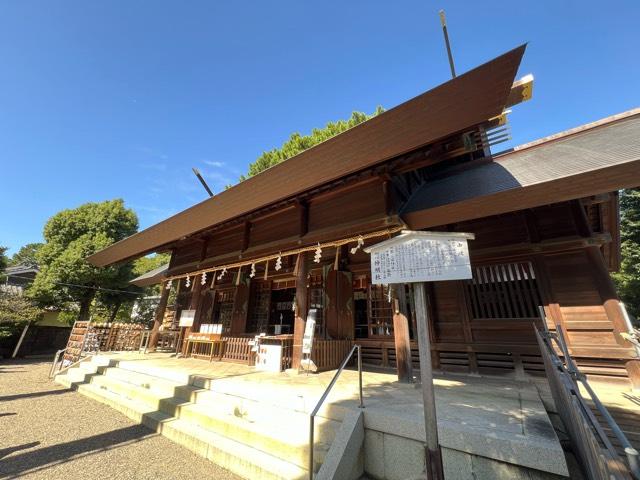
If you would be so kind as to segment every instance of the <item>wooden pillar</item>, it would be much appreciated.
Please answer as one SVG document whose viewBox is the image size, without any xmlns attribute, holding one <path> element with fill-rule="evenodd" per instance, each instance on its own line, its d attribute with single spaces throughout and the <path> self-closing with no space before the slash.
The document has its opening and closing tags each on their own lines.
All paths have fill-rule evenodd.
<svg viewBox="0 0 640 480">
<path fill-rule="evenodd" d="M 413 375 L 409 329 L 407 313 L 407 304 L 404 284 L 394 284 L 392 289 L 394 312 L 393 319 L 395 348 L 396 354 L 396 364 L 398 381 L 402 383 L 413 383 Z"/>
<path fill-rule="evenodd" d="M 249 298 L 250 288 L 247 280 L 240 280 L 240 282 L 237 286 L 234 296 L 234 300 L 231 323 L 230 332 L 231 335 L 241 335 L 246 333 L 246 325 L 248 313 Z"/>
<path fill-rule="evenodd" d="M 632 344 L 623 338 L 619 333 L 627 333 L 628 329 L 624 315 L 620 306 L 615 286 L 610 276 L 601 251 L 598 246 L 590 246 L 586 248 L 586 253 L 593 270 L 596 283 L 607 317 L 612 324 L 616 341 L 619 345 L 632 348 Z M 636 359 L 626 361 L 625 366 L 634 390 L 640 389 L 640 360 Z"/>
<path fill-rule="evenodd" d="M 292 365 L 292 369 L 299 369 L 301 364 L 302 356 L 302 346 L 308 306 L 307 288 L 308 265 L 307 258 L 308 254 L 305 252 L 299 254 L 297 266 L 295 305 L 295 316 L 293 344 Z"/>
<path fill-rule="evenodd" d="M 200 295 L 202 287 L 199 274 L 192 279 L 192 290 L 190 299 L 189 310 L 196 310 L 193 327 L 186 327 L 184 331 L 182 343 L 182 353 L 185 354 L 187 339 L 191 332 L 196 331 L 199 326 L 197 322 L 198 312 L 198 308 L 200 301 Z"/>
<path fill-rule="evenodd" d="M 429 323 L 426 288 L 424 283 L 414 283 L 414 297 L 420 360 L 420 372 L 422 387 L 424 410 L 424 416 L 426 436 L 426 471 L 428 480 L 444 480 L 442 457 L 438 438 L 435 393 L 433 382 L 429 328 Z"/>
<path fill-rule="evenodd" d="M 159 330 L 163 322 L 164 317 L 170 293 L 170 287 L 168 290 L 166 287 L 166 282 L 161 284 L 161 293 L 160 300 L 155 313 L 154 322 L 151 333 L 149 343 L 148 350 L 153 353 L 156 349 L 159 337 Z"/>
</svg>

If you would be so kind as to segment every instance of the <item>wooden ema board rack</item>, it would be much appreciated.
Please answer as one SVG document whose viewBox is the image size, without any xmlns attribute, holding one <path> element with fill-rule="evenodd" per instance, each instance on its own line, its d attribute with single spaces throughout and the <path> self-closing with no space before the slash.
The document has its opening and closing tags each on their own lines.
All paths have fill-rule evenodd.
<svg viewBox="0 0 640 480">
<path fill-rule="evenodd" d="M 73 326 L 71 332 L 66 348 L 63 361 L 67 364 L 74 363 L 80 359 L 85 340 L 89 327 L 89 321 L 76 321 Z"/>
</svg>

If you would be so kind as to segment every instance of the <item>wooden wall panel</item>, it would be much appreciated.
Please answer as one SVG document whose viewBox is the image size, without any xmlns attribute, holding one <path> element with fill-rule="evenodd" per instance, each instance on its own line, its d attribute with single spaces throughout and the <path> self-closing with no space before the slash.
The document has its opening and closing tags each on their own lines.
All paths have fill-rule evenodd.
<svg viewBox="0 0 640 480">
<path fill-rule="evenodd" d="M 290 207 L 275 214 L 252 221 L 250 232 L 250 247 L 258 246 L 262 244 L 279 240 L 300 234 L 300 215 L 298 209 L 294 207 Z"/>
<path fill-rule="evenodd" d="M 244 225 L 239 225 L 231 228 L 214 232 L 208 242 L 206 255 L 207 259 L 239 251 L 242 247 L 244 236 Z"/>
<path fill-rule="evenodd" d="M 541 240 L 548 240 L 556 238 L 574 236 L 578 234 L 569 203 L 568 202 L 539 207 L 533 209 L 535 221 L 539 236 Z"/>
<path fill-rule="evenodd" d="M 171 269 L 176 268 L 182 265 L 185 265 L 200 261 L 202 252 L 202 242 L 196 242 L 192 241 L 180 246 L 174 250 L 171 261 Z"/>
<path fill-rule="evenodd" d="M 464 342 L 464 332 L 462 320 L 464 314 L 461 310 L 465 306 L 460 302 L 459 287 L 459 282 L 453 281 L 437 282 L 433 283 L 433 295 L 432 302 L 435 315 L 434 329 L 436 338 L 433 340 L 436 342 Z"/>
<path fill-rule="evenodd" d="M 312 200 L 309 206 L 309 232 L 342 224 L 353 222 L 377 215 L 386 217 L 384 195 L 381 182 L 371 182 L 360 186 L 352 188 L 339 195 L 335 194 Z"/>
<path fill-rule="evenodd" d="M 529 241 L 528 231 L 526 226 L 526 222 L 522 212 L 508 213 L 510 214 L 499 215 L 483 219 L 462 222 L 455 225 L 455 230 L 461 232 L 473 232 L 477 238 L 470 244 L 473 249 L 491 248 L 511 244 L 525 243 Z"/>
</svg>

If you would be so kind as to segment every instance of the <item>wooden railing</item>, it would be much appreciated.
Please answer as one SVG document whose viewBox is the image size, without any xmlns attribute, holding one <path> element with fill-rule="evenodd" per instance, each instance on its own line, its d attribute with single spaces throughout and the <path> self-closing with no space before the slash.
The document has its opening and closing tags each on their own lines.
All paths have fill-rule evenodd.
<svg viewBox="0 0 640 480">
<path fill-rule="evenodd" d="M 353 345 L 354 341 L 349 339 L 341 340 L 325 340 L 315 339 L 313 345 L 311 357 L 319 372 L 322 371 L 337 369 L 351 349 Z"/>
<path fill-rule="evenodd" d="M 579 459 L 587 478 L 595 480 L 627 480 L 633 478 L 640 479 L 640 470 L 638 466 L 638 453 L 630 444 L 622 432 L 606 410 L 588 384 L 586 377 L 579 372 L 568 351 L 561 327 L 557 326 L 556 334 L 546 331 L 541 332 L 536 329 L 536 336 L 541 351 L 547 377 L 556 408 L 567 430 L 574 451 Z M 614 432 L 625 449 L 628 465 L 621 459 L 598 421 L 582 396 L 578 382 L 582 384 L 603 417 L 607 420 L 609 428 Z M 559 357 L 552 342 L 556 342 L 563 355 L 563 360 Z"/>
<path fill-rule="evenodd" d="M 254 354 L 251 349 L 253 348 L 248 343 L 253 340 L 253 336 L 236 336 L 234 337 L 223 337 L 226 341 L 225 350 L 222 360 L 227 362 L 242 363 L 249 365 L 254 364 Z"/>
</svg>

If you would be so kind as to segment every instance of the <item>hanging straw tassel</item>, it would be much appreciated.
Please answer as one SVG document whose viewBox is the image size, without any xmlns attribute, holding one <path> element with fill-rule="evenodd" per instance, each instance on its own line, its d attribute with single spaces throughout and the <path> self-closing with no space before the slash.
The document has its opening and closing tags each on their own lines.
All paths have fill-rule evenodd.
<svg viewBox="0 0 640 480">
<path fill-rule="evenodd" d="M 211 289 L 213 289 L 215 285 L 217 273 L 217 270 L 214 270 L 212 274 L 212 280 L 210 286 Z"/>
<path fill-rule="evenodd" d="M 241 273 L 242 272 L 242 268 L 241 265 L 238 269 L 238 271 L 235 284 L 237 287 L 240 283 Z"/>
<path fill-rule="evenodd" d="M 336 247 L 336 251 L 334 263 L 334 271 L 337 271 L 339 267 L 340 248 L 341 247 Z"/>
<path fill-rule="evenodd" d="M 265 270 L 263 280 L 267 280 L 268 278 L 269 265 L 269 261 L 267 260 L 265 263 Z"/>
</svg>

